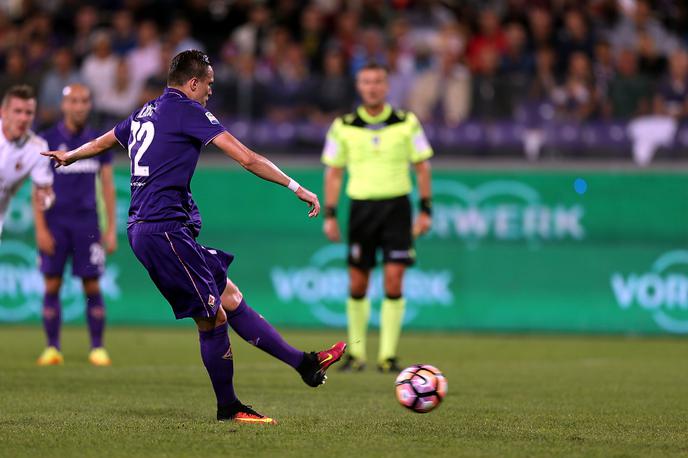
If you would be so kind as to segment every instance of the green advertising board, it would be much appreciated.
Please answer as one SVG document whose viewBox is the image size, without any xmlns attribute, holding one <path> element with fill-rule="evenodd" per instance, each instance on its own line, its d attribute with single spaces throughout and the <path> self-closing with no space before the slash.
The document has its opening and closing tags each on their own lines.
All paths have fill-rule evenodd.
<svg viewBox="0 0 688 458">
<path fill-rule="evenodd" d="M 688 172 L 640 172 L 480 171 L 434 170 L 434 227 L 432 233 L 417 241 L 418 264 L 406 274 L 405 293 L 408 300 L 406 322 L 408 329 L 443 330 L 688 334 Z M 199 168 L 191 185 L 205 221 L 200 243 L 235 253 L 236 259 L 228 273 L 242 289 L 249 303 L 276 325 L 303 327 L 344 326 L 345 320 L 344 302 L 347 294 L 346 246 L 328 243 L 321 232 L 321 220 L 308 220 L 305 206 L 286 191 L 238 169 Z M 0 247 L 0 322 L 38 322 L 41 311 L 42 282 L 36 266 L 28 192 L 25 187 L 13 203 Z M 110 323 L 173 325 L 174 315 L 128 247 L 124 222 L 128 203 L 128 171 L 117 170 L 120 230 L 119 251 L 109 258 L 107 272 L 102 281 Z M 62 295 L 65 321 L 83 322 L 84 303 L 78 279 L 68 278 Z M 322 189 L 322 171 L 314 168 L 289 171 L 298 181 L 315 190 Z M 374 326 L 382 293 L 381 277 L 376 270 L 371 287 Z M 577 176 L 587 180 L 588 191 L 579 195 L 573 188 Z M 346 214 L 346 203 L 339 212 Z"/>
</svg>

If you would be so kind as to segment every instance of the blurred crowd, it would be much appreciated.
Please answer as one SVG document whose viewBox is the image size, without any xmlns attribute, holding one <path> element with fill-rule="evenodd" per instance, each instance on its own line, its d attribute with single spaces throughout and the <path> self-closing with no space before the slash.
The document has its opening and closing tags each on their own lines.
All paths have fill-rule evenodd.
<svg viewBox="0 0 688 458">
<path fill-rule="evenodd" d="M 262 0 L 107 0 L 86 2 L 71 0 L 10 0 L 0 3 L 0 92 L 17 83 L 31 83 L 39 92 L 40 124 L 49 124 L 58 117 L 62 87 L 80 81 L 92 87 L 95 108 L 100 119 L 122 118 L 144 102 L 159 95 L 164 87 L 168 62 L 176 53 L 190 48 L 206 50 L 213 60 L 216 82 L 210 108 L 229 119 L 286 121 L 306 120 L 324 124 L 355 105 L 354 74 L 367 61 L 383 62 L 389 68 L 390 100 L 394 106 L 413 110 L 422 121 L 452 127 L 466 120 L 512 119 L 526 112 L 539 119 L 563 119 L 571 122 L 598 119 L 621 120 L 654 113 L 672 116 L 679 120 L 688 116 L 688 2 L 677 0 L 504 0 L 500 1 L 454 0 Z"/>
</svg>

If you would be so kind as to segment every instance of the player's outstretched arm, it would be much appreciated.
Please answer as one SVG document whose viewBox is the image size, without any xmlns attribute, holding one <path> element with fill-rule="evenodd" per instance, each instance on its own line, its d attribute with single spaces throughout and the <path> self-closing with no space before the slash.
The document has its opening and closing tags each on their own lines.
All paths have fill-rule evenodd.
<svg viewBox="0 0 688 458">
<path fill-rule="evenodd" d="M 276 165 L 263 156 L 252 151 L 226 131 L 214 138 L 212 143 L 247 170 L 263 179 L 279 184 L 288 188 L 294 192 L 299 199 L 307 203 L 310 209 L 308 216 L 313 217 L 317 216 L 320 211 L 320 204 L 317 195 L 316 195 L 300 185 L 281 171 Z"/>
<path fill-rule="evenodd" d="M 117 248 L 116 219 L 116 201 L 113 169 L 112 164 L 106 164 L 101 167 L 100 177 L 106 213 L 107 225 L 105 233 L 103 235 L 103 244 L 108 254 L 113 253 Z"/>
<path fill-rule="evenodd" d="M 65 152 L 63 151 L 50 151 L 40 153 L 43 155 L 51 158 L 57 162 L 58 166 L 66 166 L 79 160 L 95 156 L 114 146 L 117 142 L 114 132 L 114 129 L 111 130 L 97 138 L 73 150 Z"/>
</svg>

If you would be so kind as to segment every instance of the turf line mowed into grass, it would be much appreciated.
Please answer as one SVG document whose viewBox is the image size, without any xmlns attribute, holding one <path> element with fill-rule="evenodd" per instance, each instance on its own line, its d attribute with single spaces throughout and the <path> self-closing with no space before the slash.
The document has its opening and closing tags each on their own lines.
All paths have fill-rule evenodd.
<svg viewBox="0 0 688 458">
<path fill-rule="evenodd" d="M 449 396 L 436 411 L 421 416 L 405 410 L 395 401 L 392 375 L 380 375 L 372 369 L 357 375 L 332 372 L 325 386 L 315 389 L 306 387 L 294 371 L 232 335 L 236 387 L 241 400 L 281 421 L 277 427 L 216 424 L 212 390 L 200 360 L 195 329 L 109 328 L 105 339 L 115 364 L 109 368 L 92 368 L 86 361 L 88 339 L 84 328 L 67 327 L 63 332 L 63 349 L 66 361 L 63 367 L 38 368 L 33 364 L 43 345 L 41 328 L 0 326 L 0 456 L 200 456 L 346 456 L 350 457 L 385 456 L 543 456 L 688 456 L 688 341 L 679 339 L 632 339 L 608 337 L 560 337 L 406 334 L 402 340 L 403 363 L 431 363 L 443 370 L 449 381 Z M 322 349 L 344 335 L 340 332 L 288 331 L 284 336 L 299 348 Z"/>
</svg>

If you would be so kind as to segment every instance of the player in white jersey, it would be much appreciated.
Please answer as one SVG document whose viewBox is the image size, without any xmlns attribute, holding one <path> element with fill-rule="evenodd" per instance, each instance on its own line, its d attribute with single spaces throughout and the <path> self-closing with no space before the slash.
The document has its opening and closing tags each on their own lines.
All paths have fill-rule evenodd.
<svg viewBox="0 0 688 458">
<path fill-rule="evenodd" d="M 0 236 L 1 234 L 5 216 L 11 199 L 19 189 L 26 178 L 30 176 L 33 183 L 32 201 L 35 209 L 37 205 L 43 208 L 49 207 L 54 199 L 52 188 L 53 176 L 50 169 L 51 165 L 49 159 L 39 154 L 48 150 L 47 142 L 30 130 L 36 111 L 36 100 L 33 89 L 29 86 L 23 85 L 18 85 L 10 88 L 4 95 L 0 108 L 1 117 L 0 122 Z M 36 227 L 36 235 L 39 246 L 44 242 L 46 228 Z"/>
</svg>

